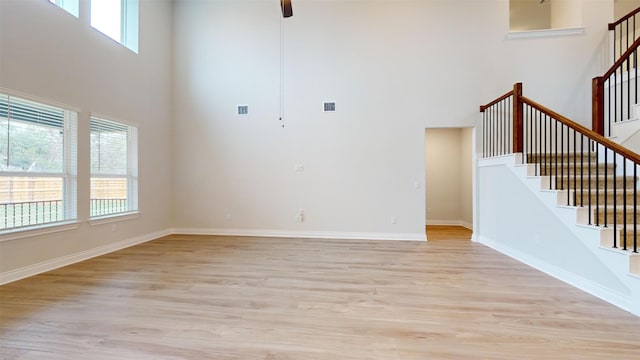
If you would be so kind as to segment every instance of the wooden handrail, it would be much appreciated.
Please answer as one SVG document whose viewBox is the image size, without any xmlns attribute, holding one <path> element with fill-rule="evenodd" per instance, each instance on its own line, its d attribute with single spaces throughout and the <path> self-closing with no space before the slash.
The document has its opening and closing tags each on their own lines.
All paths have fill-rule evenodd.
<svg viewBox="0 0 640 360">
<path fill-rule="evenodd" d="M 521 98 L 522 102 L 531 106 L 541 112 L 557 120 L 578 132 L 613 150 L 617 153 L 624 156 L 628 159 L 633 161 L 636 163 L 640 163 L 640 155 L 616 143 L 593 131 L 551 110 L 546 107 L 523 96 Z"/>
<path fill-rule="evenodd" d="M 608 78 L 615 72 L 617 68 L 630 58 L 631 54 L 640 46 L 640 38 L 639 38 L 634 41 L 634 42 L 619 58 L 603 76 L 603 78 L 607 79 Z"/>
<path fill-rule="evenodd" d="M 640 12 L 640 7 L 637 8 L 613 23 L 609 23 L 608 26 L 608 30 L 614 30 L 616 26 L 633 16 L 639 12 Z"/>
<path fill-rule="evenodd" d="M 480 112 L 485 112 L 486 109 L 496 104 L 514 94 L 514 90 L 510 91 L 496 99 L 485 105 L 481 105 L 480 108 Z"/>
<path fill-rule="evenodd" d="M 633 43 L 618 59 L 603 76 L 593 78 L 592 83 L 592 126 L 594 131 L 602 135 L 605 135 L 604 114 L 604 82 L 611 77 L 617 70 L 621 66 L 630 59 L 632 54 L 640 47 L 640 37 L 633 42 Z"/>
</svg>

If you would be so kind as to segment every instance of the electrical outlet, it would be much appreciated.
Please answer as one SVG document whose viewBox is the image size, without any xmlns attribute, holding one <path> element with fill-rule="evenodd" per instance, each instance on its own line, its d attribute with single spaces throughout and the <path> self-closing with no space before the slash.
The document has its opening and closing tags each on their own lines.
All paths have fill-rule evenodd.
<svg viewBox="0 0 640 360">
<path fill-rule="evenodd" d="M 304 164 L 300 163 L 297 163 L 294 168 L 296 172 L 303 172 L 304 170 Z"/>
<path fill-rule="evenodd" d="M 391 220 L 391 224 L 397 224 L 397 217 L 392 217 Z"/>
<path fill-rule="evenodd" d="M 238 105 L 237 108 L 237 114 L 240 115 L 248 115 L 248 105 Z"/>
</svg>

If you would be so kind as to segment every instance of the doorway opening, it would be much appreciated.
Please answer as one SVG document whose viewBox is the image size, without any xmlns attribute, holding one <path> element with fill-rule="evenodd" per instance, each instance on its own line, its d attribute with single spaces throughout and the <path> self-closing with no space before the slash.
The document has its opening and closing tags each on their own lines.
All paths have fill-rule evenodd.
<svg viewBox="0 0 640 360">
<path fill-rule="evenodd" d="M 460 128 L 425 128 L 425 215 L 425 228 L 427 240 L 451 239 L 462 240 L 470 240 L 472 236 L 473 210 L 473 128 Z"/>
</svg>

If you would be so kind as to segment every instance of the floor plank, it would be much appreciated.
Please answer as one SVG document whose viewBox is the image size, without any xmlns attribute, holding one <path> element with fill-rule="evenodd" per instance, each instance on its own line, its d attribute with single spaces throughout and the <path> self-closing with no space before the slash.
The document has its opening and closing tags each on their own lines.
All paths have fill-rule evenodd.
<svg viewBox="0 0 640 360">
<path fill-rule="evenodd" d="M 470 240 L 472 236 L 472 230 L 462 226 L 446 225 L 427 225 L 426 228 L 427 241 L 448 240 Z"/>
<path fill-rule="evenodd" d="M 640 359 L 640 319 L 481 245 L 468 241 L 413 242 L 183 236 L 174 235 L 0 287 L 0 353 L 3 359 L 272 359 Z"/>
</svg>

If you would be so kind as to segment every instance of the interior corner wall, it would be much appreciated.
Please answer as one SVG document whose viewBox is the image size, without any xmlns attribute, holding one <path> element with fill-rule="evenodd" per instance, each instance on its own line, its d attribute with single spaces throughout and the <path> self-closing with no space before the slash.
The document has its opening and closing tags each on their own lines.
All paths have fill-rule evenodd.
<svg viewBox="0 0 640 360">
<path fill-rule="evenodd" d="M 509 0 L 510 27 L 510 31 L 525 31 L 545 29 L 551 29 L 551 4 L 549 0 L 540 4 L 540 0 Z"/>
<path fill-rule="evenodd" d="M 140 1 L 139 38 L 139 54 L 134 53 L 90 27 L 88 15 L 89 0 L 80 0 L 80 18 L 76 18 L 47 1 L 1 0 L 0 7 L 0 87 L 38 98 L 64 104 L 79 109 L 78 180 L 79 225 L 77 229 L 50 234 L 10 240 L 0 239 L 0 275 L 23 269 L 46 269 L 49 264 L 61 264 L 65 261 L 77 260 L 99 249 L 113 249 L 128 241 L 144 239 L 167 231 L 171 226 L 171 212 L 169 206 L 171 200 L 172 156 L 171 122 L 172 118 L 171 67 L 172 31 L 171 0 Z M 92 225 L 88 224 L 89 200 L 89 112 L 95 112 L 117 119 L 131 122 L 139 127 L 139 190 L 138 199 L 140 214 L 138 218 L 117 222 L 117 232 L 110 224 Z"/>
<path fill-rule="evenodd" d="M 551 3 L 551 28 L 557 29 L 562 28 L 573 28 L 582 26 L 582 6 L 583 0 L 553 0 Z"/>
<path fill-rule="evenodd" d="M 281 20 L 280 8 L 271 2 L 246 0 L 228 1 L 174 1 L 174 181 L 173 218 L 177 228 L 206 232 L 224 230 L 302 232 L 423 234 L 425 217 L 424 166 L 424 128 L 473 126 L 479 117 L 478 106 L 510 90 L 515 82 L 523 81 L 525 95 L 584 125 L 590 124 L 591 79 L 608 65 L 606 38 L 613 5 L 598 1 L 584 2 L 583 15 L 584 35 L 519 39 L 506 38 L 509 31 L 509 3 L 505 1 L 321 1 L 311 0 L 294 3 L 294 17 Z M 336 112 L 325 113 L 321 110 L 323 101 L 336 101 Z M 249 115 L 235 115 L 237 105 L 249 105 Z M 295 222 L 301 208 L 305 215 L 305 222 Z M 281 78 L 284 93 L 280 98 Z"/>
<path fill-rule="evenodd" d="M 460 223 L 469 228 L 473 228 L 473 168 L 474 164 L 473 155 L 473 137 L 474 129 L 468 127 L 461 129 L 461 149 L 460 154 L 461 158 L 460 165 L 461 168 L 460 173 Z"/>
<path fill-rule="evenodd" d="M 614 20 L 617 20 L 621 18 L 625 15 L 629 13 L 640 6 L 640 0 L 614 0 Z"/>
</svg>

